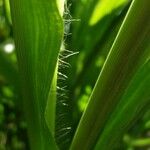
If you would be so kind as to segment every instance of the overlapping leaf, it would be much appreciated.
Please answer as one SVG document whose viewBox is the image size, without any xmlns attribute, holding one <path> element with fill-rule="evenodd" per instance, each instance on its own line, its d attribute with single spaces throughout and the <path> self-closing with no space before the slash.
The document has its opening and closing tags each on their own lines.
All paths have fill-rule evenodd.
<svg viewBox="0 0 150 150">
<path fill-rule="evenodd" d="M 125 19 L 116 39 L 109 54 L 101 72 L 96 84 L 85 112 L 82 117 L 76 133 L 72 144 L 71 149 L 72 150 L 80 148 L 85 149 L 90 149 L 95 144 L 97 139 L 99 135 L 102 131 L 105 124 L 107 120 L 117 104 L 120 100 L 132 78 L 139 67 L 144 63 L 148 55 L 149 58 L 149 50 L 145 47 L 149 44 L 150 22 L 146 19 L 148 18 L 150 2 L 144 1 L 134 0 Z"/>
<path fill-rule="evenodd" d="M 111 116 L 104 129 L 101 136 L 100 136 L 97 144 L 95 149 L 99 150 L 101 148 L 107 150 L 114 149 L 119 146 L 123 139 L 122 138 L 123 136 L 131 126 L 134 123 L 150 108 L 150 92 L 149 94 L 150 88 L 150 60 L 144 64 L 138 71 L 135 75 L 125 93 L 122 98 L 120 102 Z"/>
<path fill-rule="evenodd" d="M 24 0 L 20 1 L 16 0 L 10 1 L 11 8 L 12 18 L 14 33 L 15 43 L 16 45 L 18 62 L 21 76 L 22 85 L 24 100 L 24 107 L 27 120 L 28 124 L 28 131 L 31 145 L 31 149 L 35 150 L 56 149 L 56 145 L 54 144 L 54 140 L 47 126 L 44 115 L 51 86 L 57 61 L 59 51 L 62 40 L 63 34 L 63 23 L 55 0 Z M 51 124 L 54 124 L 54 120 L 51 120 Z M 55 113 L 51 109 L 50 113 Z M 62 1 L 58 1 L 58 3 L 62 3 Z M 55 109 L 54 106 L 52 109 Z"/>
</svg>

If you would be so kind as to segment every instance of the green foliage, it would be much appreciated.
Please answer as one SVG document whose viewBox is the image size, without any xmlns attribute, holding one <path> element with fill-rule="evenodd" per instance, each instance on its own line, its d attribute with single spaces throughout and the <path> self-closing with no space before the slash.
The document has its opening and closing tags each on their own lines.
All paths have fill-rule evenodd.
<svg viewBox="0 0 150 150">
<path fill-rule="evenodd" d="M 125 90 L 129 84 L 137 69 L 137 68 L 145 62 L 145 57 L 149 57 L 149 50 L 149 49 L 144 48 L 148 44 L 147 40 L 150 32 L 149 23 L 147 20 L 149 9 L 149 2 L 144 2 L 134 1 L 131 6 L 116 38 L 104 65 L 91 96 L 87 108 L 84 113 L 79 125 L 72 144 L 72 149 L 77 149 L 81 148 L 86 150 L 91 149 L 96 142 L 97 138 L 104 126 L 109 117 L 120 100 Z M 139 8 L 143 9 L 143 11 L 139 12 Z M 143 21 L 144 23 L 144 27 L 142 27 Z M 101 144 L 98 148 L 102 148 Z M 147 53 L 147 49 L 148 51 L 148 56 Z M 138 38 L 136 39 L 136 35 Z M 148 93 L 148 91 L 145 92 Z M 135 105 L 136 108 L 136 102 Z M 135 26 L 136 23 L 136 28 Z M 91 129 L 92 126 L 92 131 Z"/>
<path fill-rule="evenodd" d="M 101 150 L 130 150 L 146 150 L 150 145 L 149 135 L 150 125 L 150 92 L 150 23 L 149 19 L 150 9 L 150 2 L 146 0 L 77 0 L 0 0 L 0 149 L 5 150 L 46 150 L 50 149 L 54 150 L 58 149 L 63 150 L 86 150 L 90 149 Z"/>
<path fill-rule="evenodd" d="M 63 30 L 62 18 L 61 18 L 57 8 L 56 1 L 50 2 L 46 0 L 44 1 L 42 0 L 37 2 L 36 0 L 30 1 L 25 0 L 23 1 L 19 1 L 10 1 L 14 34 L 16 45 L 16 50 L 21 79 L 22 83 L 23 95 L 23 100 L 24 110 L 26 117 L 28 125 L 28 133 L 29 131 L 31 149 L 35 149 L 39 150 L 51 148 L 56 149 L 56 147 L 52 138 L 52 134 L 54 131 L 54 125 L 50 125 L 51 132 L 49 132 L 44 115 L 45 113 L 47 102 L 56 65 L 59 51 L 62 40 Z M 55 104 L 49 113 L 53 114 L 49 116 L 55 115 L 53 109 L 55 109 Z M 52 119 L 50 124 L 54 124 L 54 119 Z"/>
</svg>

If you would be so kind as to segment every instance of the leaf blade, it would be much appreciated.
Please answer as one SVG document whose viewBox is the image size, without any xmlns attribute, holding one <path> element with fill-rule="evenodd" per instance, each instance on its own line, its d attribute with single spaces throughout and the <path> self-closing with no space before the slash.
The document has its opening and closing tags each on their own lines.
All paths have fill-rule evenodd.
<svg viewBox="0 0 150 150">
<path fill-rule="evenodd" d="M 45 120 L 45 111 L 47 103 L 49 93 L 57 61 L 57 59 L 63 35 L 63 22 L 57 7 L 56 1 L 40 0 L 24 0 L 20 1 L 14 0 L 10 2 L 11 10 L 15 41 L 17 51 L 17 55 L 22 83 L 23 94 L 24 98 L 23 103 L 24 103 L 25 113 L 28 125 L 28 131 L 30 139 L 31 149 L 42 150 L 50 148 L 57 149 L 57 147 L 52 136 L 52 133 L 50 133 Z"/>
<path fill-rule="evenodd" d="M 123 23 L 121 28 L 116 39 L 108 56 L 104 66 L 99 77 L 94 90 L 91 96 L 90 101 L 85 112 L 82 117 L 70 149 L 72 150 L 80 148 L 85 149 L 90 149 L 94 144 L 99 134 L 103 128 L 106 121 L 116 105 L 131 79 L 135 73 L 137 69 L 145 60 L 146 55 L 147 51 L 144 51 L 145 43 L 148 44 L 148 40 L 149 32 L 150 31 L 148 18 L 150 2 L 146 1 L 141 2 L 138 0 L 134 0 Z M 141 9 L 141 11 L 138 10 Z M 101 110 L 101 112 L 98 111 Z M 135 26 L 136 23 L 136 28 Z"/>
<path fill-rule="evenodd" d="M 144 112 L 149 109 L 150 103 L 149 99 L 150 95 L 149 93 L 150 87 L 150 60 L 146 63 L 140 68 L 131 82 L 128 88 L 122 98 L 120 102 L 113 113 L 108 121 L 104 130 L 99 138 L 95 148 L 96 149 L 98 150 L 100 148 L 108 150 L 111 149 L 109 148 L 114 149 L 116 145 L 117 146 L 122 138 L 123 135 L 130 127 L 134 123 L 139 119 Z M 109 143 L 106 142 L 109 140 Z M 113 139 L 112 137 L 113 134 Z"/>
</svg>

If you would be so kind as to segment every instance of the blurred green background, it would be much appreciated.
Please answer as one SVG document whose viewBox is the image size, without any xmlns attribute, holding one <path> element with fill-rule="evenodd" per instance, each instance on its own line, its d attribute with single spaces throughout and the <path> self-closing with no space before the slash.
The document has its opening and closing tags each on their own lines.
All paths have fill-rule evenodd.
<svg viewBox="0 0 150 150">
<path fill-rule="evenodd" d="M 65 26 L 64 43 L 59 56 L 60 60 L 58 79 L 58 85 L 57 94 L 58 92 L 56 123 L 56 140 L 61 149 L 66 149 L 70 144 L 80 118 L 86 106 L 89 97 L 108 53 L 116 36 L 120 26 L 132 0 L 68 0 L 65 6 L 64 21 Z M 19 76 L 17 66 L 17 61 L 15 53 L 15 49 L 9 5 L 8 0 L 0 0 L 0 150 L 29 150 L 28 143 L 26 122 L 23 115 L 22 102 L 22 98 L 20 88 Z M 130 129 L 124 136 L 122 140 L 122 149 L 131 150 L 150 150 L 150 112 L 147 112 L 144 117 L 137 121 L 137 124 Z M 67 131 L 62 129 L 70 126 Z"/>
</svg>

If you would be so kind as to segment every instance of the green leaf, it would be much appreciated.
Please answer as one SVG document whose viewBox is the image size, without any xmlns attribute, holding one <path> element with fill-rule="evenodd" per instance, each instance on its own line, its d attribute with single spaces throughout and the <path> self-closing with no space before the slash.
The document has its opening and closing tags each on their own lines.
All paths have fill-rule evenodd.
<svg viewBox="0 0 150 150">
<path fill-rule="evenodd" d="M 102 51 L 102 45 L 105 43 L 110 32 L 114 32 L 113 30 L 118 23 L 120 26 L 128 7 L 127 3 L 125 3 L 122 7 L 112 8 L 112 9 L 111 13 L 107 14 L 108 13 L 104 13 L 103 17 L 93 26 L 89 25 L 89 21 L 94 10 L 94 7 L 96 7 L 97 1 L 91 1 L 89 0 L 83 4 L 81 14 L 77 12 L 76 13 L 73 17 L 74 18 L 80 19 L 81 20 L 74 23 L 73 22 L 73 27 L 72 36 L 73 34 L 72 40 L 72 44 L 70 49 L 76 50 L 80 52 L 79 55 L 76 56 L 71 59 L 72 73 L 69 77 L 70 79 L 74 78 L 74 80 L 69 80 L 69 84 L 71 87 L 71 91 L 74 91 L 77 84 L 82 82 L 85 79 L 83 79 L 87 74 L 87 70 L 89 70 L 86 65 L 92 64 L 90 62 L 91 59 L 94 60 L 96 59 L 97 53 Z M 79 9 L 78 6 L 76 11 Z M 107 10 L 107 7 L 104 8 Z M 108 52 L 109 48 L 108 50 L 105 50 Z M 76 74 L 75 78 L 74 74 Z"/>
<path fill-rule="evenodd" d="M 22 84 L 24 109 L 28 125 L 28 132 L 30 140 L 31 149 L 34 150 L 57 149 L 53 138 L 52 137 L 52 131 L 50 132 L 45 119 L 45 113 L 51 87 L 52 81 L 54 77 L 54 73 L 56 69 L 56 65 L 61 44 L 63 36 L 63 21 L 58 10 L 56 0 L 24 0 L 20 1 L 16 0 L 10 0 L 10 4 L 12 16 L 12 20 L 14 33 L 15 42 L 17 51 L 17 55 Z M 52 119 L 50 124 L 54 124 L 54 119 Z M 52 110 L 51 113 L 56 112 Z M 53 108 L 51 109 L 55 109 L 53 105 Z M 53 101 L 53 99 L 50 100 Z M 51 115 L 54 116 L 54 114 Z"/>
<path fill-rule="evenodd" d="M 114 11 L 112 10 L 123 5 L 128 2 L 126 1 L 128 0 L 117 0 L 119 1 L 113 0 L 112 1 L 106 0 L 99 0 L 96 5 L 91 17 L 89 23 L 90 25 L 94 25 L 106 15 L 111 13 L 111 11 Z"/>
<path fill-rule="evenodd" d="M 150 11 L 149 6 L 150 8 L 150 2 L 146 1 L 134 0 L 132 3 L 118 34 L 114 43 L 106 60 L 102 70 L 96 84 L 87 107 L 81 119 L 70 149 L 73 150 L 79 149 L 86 150 L 91 149 L 96 142 L 98 137 L 102 131 L 105 124 L 107 120 L 120 100 L 135 73 L 140 66 L 144 63 L 146 58 L 149 57 L 149 50 L 146 48 L 149 42 L 150 24 L 148 19 Z"/>
<path fill-rule="evenodd" d="M 51 86 L 48 99 L 46 108 L 45 115 L 46 121 L 50 131 L 51 131 L 51 132 L 54 137 L 55 133 L 55 122 L 56 118 L 55 120 L 56 108 L 57 93 L 56 88 L 57 90 L 57 73 L 58 69 L 56 66 L 56 68 L 53 80 Z"/>
<path fill-rule="evenodd" d="M 150 146 L 150 138 L 146 138 L 142 139 L 136 139 L 132 141 L 131 140 L 131 144 L 130 142 L 131 146 L 139 147 Z"/>
<path fill-rule="evenodd" d="M 149 94 L 150 88 L 150 59 L 148 62 L 141 67 L 135 75 L 124 94 L 120 102 L 117 106 L 107 123 L 101 135 L 100 136 L 95 149 L 99 150 L 101 148 L 106 150 L 115 149 L 115 147 L 121 143 L 123 135 L 124 135 L 131 126 L 132 125 L 147 111 L 150 107 L 150 92 Z"/>
<path fill-rule="evenodd" d="M 12 21 L 10 11 L 10 5 L 9 0 L 4 0 L 4 4 L 6 16 L 9 23 L 10 24 L 12 24 Z"/>
</svg>

